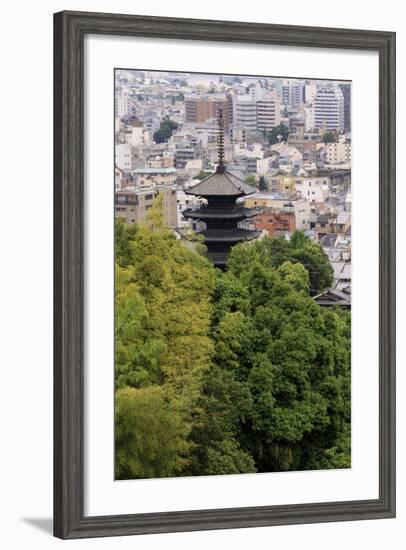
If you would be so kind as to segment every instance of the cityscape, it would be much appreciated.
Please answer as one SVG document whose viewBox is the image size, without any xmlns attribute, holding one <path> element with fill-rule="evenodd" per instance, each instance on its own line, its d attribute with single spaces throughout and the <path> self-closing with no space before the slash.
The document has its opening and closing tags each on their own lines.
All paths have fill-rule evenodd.
<svg viewBox="0 0 406 550">
<path fill-rule="evenodd" d="M 116 333 L 116 479 L 125 479 L 350 467 L 351 227 L 351 83 L 347 81 L 315 80 L 267 76 L 222 75 L 121 69 L 115 71 L 115 105 Z"/>
</svg>

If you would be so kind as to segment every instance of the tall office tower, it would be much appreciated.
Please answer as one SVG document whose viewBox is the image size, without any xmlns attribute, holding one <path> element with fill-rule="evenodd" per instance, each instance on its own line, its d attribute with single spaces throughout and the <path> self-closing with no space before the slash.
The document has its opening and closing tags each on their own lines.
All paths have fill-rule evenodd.
<svg viewBox="0 0 406 550">
<path fill-rule="evenodd" d="M 297 108 L 303 103 L 303 83 L 299 81 L 286 80 L 282 82 L 282 103 L 288 107 Z"/>
<path fill-rule="evenodd" d="M 186 96 L 185 101 L 185 105 L 186 123 L 203 123 L 212 118 L 217 118 L 220 110 L 223 112 L 224 128 L 226 132 L 233 121 L 232 102 L 232 98 L 225 94 L 206 94 L 208 95 L 192 96 Z"/>
<path fill-rule="evenodd" d="M 256 103 L 257 107 L 257 129 L 259 132 L 271 130 L 271 129 L 280 124 L 280 102 L 275 91 L 271 91 L 263 95 L 262 99 L 258 99 Z"/>
<path fill-rule="evenodd" d="M 237 127 L 244 128 L 248 132 L 257 132 L 257 108 L 256 101 L 251 96 L 247 94 L 248 95 L 237 95 L 235 98 L 235 111 L 234 122 Z"/>
<path fill-rule="evenodd" d="M 351 132 L 351 83 L 345 83 L 339 85 L 344 98 L 344 132 Z"/>
<path fill-rule="evenodd" d="M 235 96 L 234 113 L 234 123 L 236 127 L 242 128 L 249 132 L 261 132 L 272 129 L 280 124 L 280 101 L 275 90 L 263 90 L 256 94 L 251 93 L 242 95 Z"/>
<path fill-rule="evenodd" d="M 315 127 L 319 128 L 324 124 L 328 130 L 342 133 L 344 130 L 344 98 L 341 89 L 337 86 L 332 86 L 324 85 L 322 86 L 318 86 L 314 104 L 314 109 Z"/>
</svg>

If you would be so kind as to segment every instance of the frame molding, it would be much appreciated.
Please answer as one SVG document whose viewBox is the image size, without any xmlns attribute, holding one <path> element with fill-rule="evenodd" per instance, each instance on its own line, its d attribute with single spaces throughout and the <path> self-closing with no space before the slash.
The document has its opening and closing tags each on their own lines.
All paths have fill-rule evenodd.
<svg viewBox="0 0 406 550">
<path fill-rule="evenodd" d="M 395 291 L 395 33 L 377 31 L 295 26 L 81 12 L 61 12 L 54 15 L 54 535 L 62 539 L 279 525 L 395 517 Z M 85 34 L 102 34 L 286 45 L 309 47 L 369 50 L 379 52 L 380 108 L 380 216 L 379 316 L 380 332 L 379 359 L 380 376 L 379 407 L 379 499 L 371 500 L 189 511 L 85 517 L 83 510 L 84 477 L 83 466 L 83 226 L 83 42 Z"/>
</svg>

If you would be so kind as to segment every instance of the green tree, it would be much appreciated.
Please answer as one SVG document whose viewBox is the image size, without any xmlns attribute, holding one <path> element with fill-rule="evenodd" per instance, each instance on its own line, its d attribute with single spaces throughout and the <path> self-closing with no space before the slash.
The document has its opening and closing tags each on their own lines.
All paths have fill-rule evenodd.
<svg viewBox="0 0 406 550">
<path fill-rule="evenodd" d="M 116 475 L 118 479 L 336 468 L 351 466 L 351 319 L 348 311 L 322 309 L 310 296 L 331 284 L 331 267 L 320 246 L 312 242 L 301 232 L 293 232 L 290 239 L 268 237 L 253 243 L 233 246 L 225 273 L 215 269 L 209 261 L 183 241 L 178 241 L 162 222 L 162 208 L 158 199 L 139 228 L 116 221 L 115 366 L 116 398 Z"/>
<path fill-rule="evenodd" d="M 281 124 L 273 128 L 270 131 L 266 132 L 266 138 L 270 146 L 271 145 L 275 144 L 281 141 L 286 142 L 288 138 L 289 132 L 289 131 L 288 127 L 283 124 Z"/>
<path fill-rule="evenodd" d="M 187 441 L 188 431 L 188 426 L 184 421 L 182 414 L 175 400 L 169 400 L 163 386 L 150 386 L 138 389 L 130 387 L 126 387 L 117 391 L 115 409 L 115 430 L 116 446 L 115 475 L 117 479 L 149 478 L 156 477 L 167 477 L 179 474 L 188 462 L 187 455 L 191 444 Z"/>
<path fill-rule="evenodd" d="M 153 138 L 156 143 L 160 143 L 167 142 L 170 138 L 174 130 L 178 129 L 178 124 L 166 117 L 160 124 L 160 128 L 153 134 Z"/>
<path fill-rule="evenodd" d="M 204 372 L 210 367 L 214 346 L 209 336 L 212 307 L 210 297 L 214 287 L 215 269 L 205 257 L 186 247 L 184 243 L 176 239 L 170 230 L 164 228 L 160 220 L 159 200 L 150 211 L 145 223 L 135 230 L 121 227 L 122 222 L 117 222 L 116 246 L 120 253 L 117 257 L 115 300 L 115 362 L 116 398 L 124 394 L 128 400 L 142 397 L 146 409 L 148 400 L 151 396 L 151 410 L 155 409 L 159 394 L 170 403 L 176 403 L 176 414 L 181 420 L 185 442 L 192 427 L 201 393 Z M 144 471 L 124 462 L 128 459 L 131 463 L 131 429 L 124 437 L 116 440 L 117 451 L 120 455 L 120 476 L 126 476 L 125 472 Z M 149 432 L 149 437 L 156 439 L 157 450 L 161 441 L 159 424 L 152 423 Z M 163 393 L 147 393 L 146 388 L 161 388 Z M 165 469 L 155 475 L 174 475 L 177 465 L 172 474 Z M 146 391 L 142 392 L 124 392 L 129 388 Z M 184 465 L 187 461 L 182 459 L 178 463 Z M 162 438 L 162 447 L 167 444 Z"/>
<path fill-rule="evenodd" d="M 268 185 L 266 180 L 264 176 L 260 176 L 258 183 L 258 189 L 261 191 L 267 191 L 268 189 Z"/>
<path fill-rule="evenodd" d="M 256 260 L 266 266 L 270 266 L 277 267 L 286 261 L 294 263 L 301 263 L 308 270 L 310 285 L 309 287 L 311 295 L 315 295 L 331 287 L 333 279 L 333 271 L 330 263 L 322 248 L 318 243 L 314 243 L 302 232 L 298 231 L 294 231 L 289 242 L 283 237 L 267 237 L 249 244 L 241 244 L 233 247 L 228 260 L 228 269 L 233 273 L 238 276 L 244 272 L 248 273 L 250 265 Z"/>
<path fill-rule="evenodd" d="M 245 182 L 250 185 L 256 186 L 256 179 L 254 175 L 250 175 L 245 178 Z"/>
<path fill-rule="evenodd" d="M 117 263 L 124 267 L 128 266 L 133 260 L 132 251 L 132 242 L 138 230 L 138 226 L 134 224 L 127 224 L 123 218 L 117 218 L 115 225 L 115 258 Z"/>
<path fill-rule="evenodd" d="M 275 471 L 297 469 L 335 468 L 339 464 L 350 464 L 349 444 L 350 422 L 350 369 L 349 318 L 341 312 L 327 311 L 317 305 L 308 294 L 309 276 L 304 266 L 286 261 L 276 268 L 272 265 L 267 256 L 263 255 L 249 261 L 249 265 L 237 276 L 245 285 L 251 297 L 250 304 L 251 317 L 254 328 L 249 331 L 245 328 L 243 334 L 250 334 L 251 350 L 234 370 L 244 376 L 240 382 L 247 381 L 253 401 L 237 438 L 243 450 L 253 457 L 258 471 Z"/>
<path fill-rule="evenodd" d="M 337 140 L 337 136 L 336 132 L 332 131 L 326 131 L 323 135 L 323 142 L 326 144 L 331 143 L 335 143 Z"/>
</svg>

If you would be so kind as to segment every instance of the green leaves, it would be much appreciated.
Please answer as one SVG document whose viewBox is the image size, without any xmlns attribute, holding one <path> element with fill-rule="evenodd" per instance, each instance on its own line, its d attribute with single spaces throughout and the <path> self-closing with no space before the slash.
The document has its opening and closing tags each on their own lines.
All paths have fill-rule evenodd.
<svg viewBox="0 0 406 550">
<path fill-rule="evenodd" d="M 280 140 L 284 142 L 288 139 L 289 131 L 288 127 L 283 124 L 281 124 L 271 129 L 271 131 L 267 131 L 265 136 L 268 141 L 269 145 L 277 144 Z"/>
<path fill-rule="evenodd" d="M 325 144 L 338 142 L 337 141 L 338 137 L 336 132 L 334 131 L 326 131 L 323 135 L 323 141 Z"/>
<path fill-rule="evenodd" d="M 318 243 L 314 243 L 300 231 L 294 231 L 289 242 L 283 237 L 267 237 L 248 244 L 241 244 L 233 247 L 228 260 L 228 268 L 235 276 L 240 277 L 249 272 L 255 261 L 263 267 L 278 267 L 287 262 L 295 264 L 301 264 L 306 270 L 308 274 L 308 284 L 304 283 L 309 289 L 311 295 L 315 295 L 331 287 L 333 280 L 333 270 L 324 251 Z"/>
<path fill-rule="evenodd" d="M 115 421 L 116 431 L 116 454 L 115 471 L 116 479 L 151 478 L 172 476 L 180 473 L 188 462 L 187 455 L 191 445 L 187 440 L 189 426 L 184 421 L 179 403 L 175 400 L 168 400 L 164 386 L 150 386 L 139 389 L 128 387 L 116 391 Z"/>
<path fill-rule="evenodd" d="M 153 133 L 153 138 L 156 143 L 160 143 L 167 142 L 172 135 L 173 131 L 178 128 L 178 124 L 168 118 L 166 118 L 161 122 L 159 130 Z"/>
<path fill-rule="evenodd" d="M 206 258 L 174 237 L 160 222 L 159 203 L 147 223 L 137 228 L 117 220 L 116 233 L 115 355 L 116 409 L 116 477 L 120 479 L 221 474 L 349 467 L 351 463 L 350 314 L 339 310 L 324 310 L 310 296 L 331 283 L 331 269 L 322 249 L 300 232 L 293 233 L 290 241 L 280 238 L 268 238 L 249 244 L 232 247 L 227 272 L 216 271 Z"/>
</svg>

